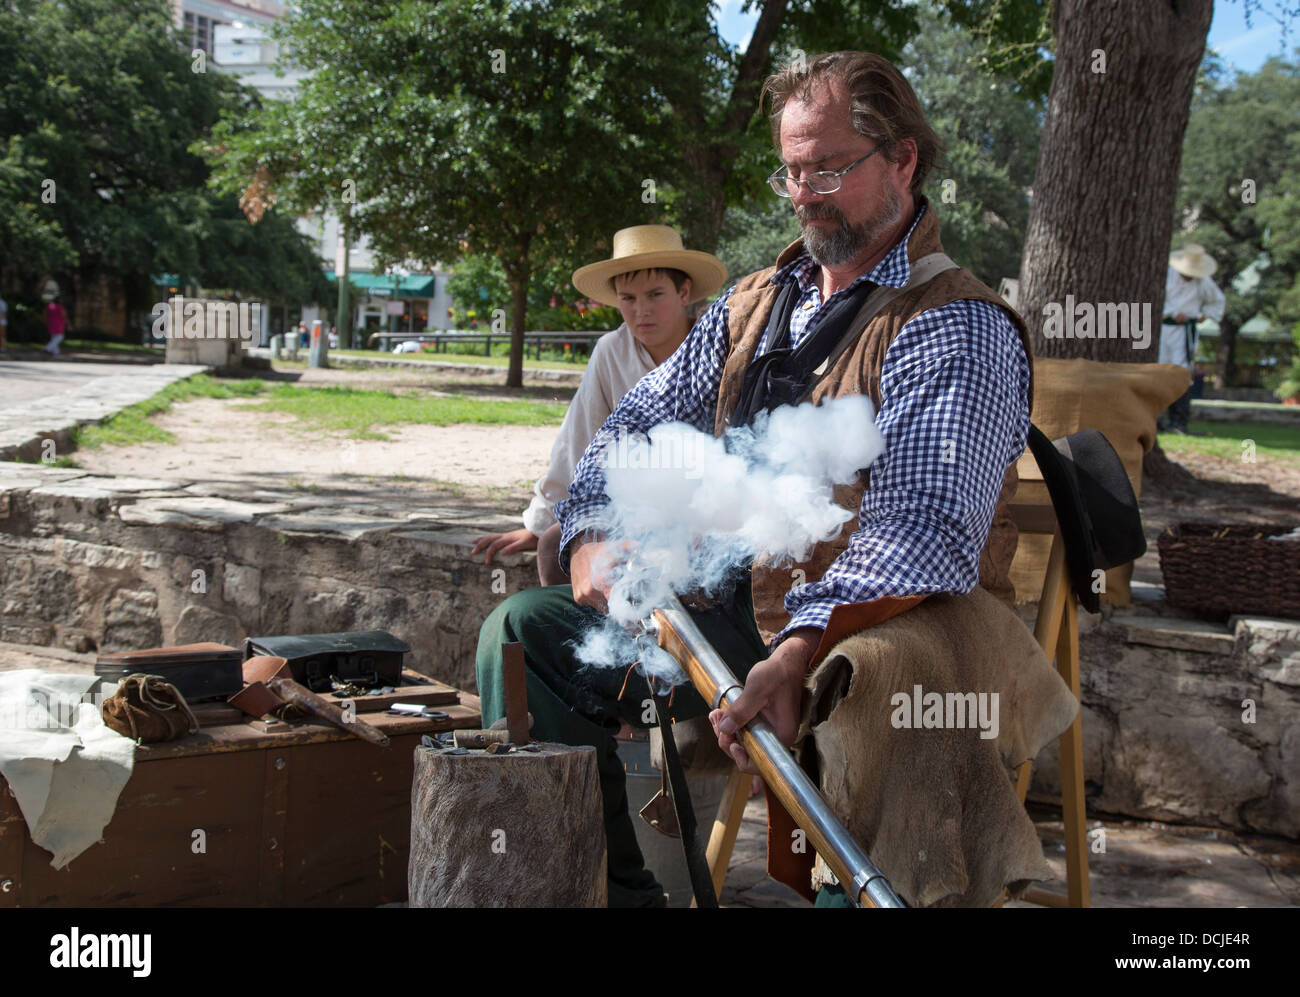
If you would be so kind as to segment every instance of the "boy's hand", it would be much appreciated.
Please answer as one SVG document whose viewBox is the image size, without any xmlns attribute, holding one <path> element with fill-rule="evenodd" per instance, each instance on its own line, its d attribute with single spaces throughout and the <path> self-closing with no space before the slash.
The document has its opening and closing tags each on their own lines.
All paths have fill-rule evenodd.
<svg viewBox="0 0 1300 997">
<path fill-rule="evenodd" d="M 486 549 L 485 564 L 491 564 L 493 557 L 498 554 L 502 555 L 537 549 L 538 537 L 524 527 L 510 532 L 484 535 L 475 539 L 471 554 L 476 555 Z"/>
</svg>

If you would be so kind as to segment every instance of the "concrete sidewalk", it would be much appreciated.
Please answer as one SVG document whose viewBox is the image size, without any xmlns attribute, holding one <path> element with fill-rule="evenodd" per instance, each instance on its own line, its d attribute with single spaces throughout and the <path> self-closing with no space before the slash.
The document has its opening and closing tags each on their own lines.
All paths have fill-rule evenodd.
<svg viewBox="0 0 1300 997">
<path fill-rule="evenodd" d="M 172 383 L 211 369 L 206 366 L 46 360 L 0 360 L 0 460 L 38 461 L 43 457 L 44 439 L 54 439 L 56 456 L 71 452 L 71 434 L 79 426 L 101 422 L 130 405 L 145 400 Z"/>
</svg>

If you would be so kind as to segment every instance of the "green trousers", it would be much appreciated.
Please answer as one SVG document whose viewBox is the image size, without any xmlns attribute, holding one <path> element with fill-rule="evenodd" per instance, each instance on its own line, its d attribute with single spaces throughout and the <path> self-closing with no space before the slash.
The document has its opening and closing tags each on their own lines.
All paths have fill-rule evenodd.
<svg viewBox="0 0 1300 997">
<path fill-rule="evenodd" d="M 601 613 L 575 604 L 569 584 L 522 591 L 505 600 L 489 616 L 481 628 L 476 660 L 477 679 L 484 727 L 505 716 L 501 645 L 518 641 L 524 645 L 528 707 L 534 718 L 532 735 L 535 740 L 595 747 L 602 794 L 608 853 L 609 906 L 650 906 L 662 901 L 662 888 L 645 866 L 628 809 L 624 768 L 617 754 L 615 736 L 623 721 L 646 728 L 648 692 L 642 679 L 634 674 L 622 702 L 618 697 L 626 676 L 624 669 L 584 667 L 573 655 L 587 631 L 603 621 Z M 754 623 L 747 579 L 728 605 L 690 613 L 700 630 L 742 681 L 754 663 L 768 654 Z M 677 687 L 671 712 L 674 720 L 704 715 L 709 707 L 689 683 Z"/>
</svg>

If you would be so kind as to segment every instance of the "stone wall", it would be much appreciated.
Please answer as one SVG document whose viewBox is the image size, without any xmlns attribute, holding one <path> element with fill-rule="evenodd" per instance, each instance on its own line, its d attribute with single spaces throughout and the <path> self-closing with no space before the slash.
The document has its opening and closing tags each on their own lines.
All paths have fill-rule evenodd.
<svg viewBox="0 0 1300 997">
<path fill-rule="evenodd" d="M 1222 625 L 1155 614 L 1116 615 L 1105 621 L 1081 612 L 1081 677 L 1086 792 L 1089 810 L 1159 820 L 1217 826 L 1300 837 L 1300 621 L 1237 617 Z M 1059 766 L 1055 744 L 1039 756 L 1032 793 L 1035 798 L 1059 797 Z"/>
<path fill-rule="evenodd" d="M 469 554 L 473 535 L 513 527 L 514 519 L 456 506 L 391 509 L 374 497 L 326 496 L 294 491 L 249 492 L 175 481 L 97 477 L 72 469 L 0 462 L 0 641 L 104 651 L 211 640 L 237 645 L 247 636 L 383 628 L 412 644 L 411 667 L 463 688 L 474 689 L 473 659 L 480 622 L 506 595 L 536 583 L 531 554 L 490 569 Z M 1141 608 L 1106 620 L 1080 614 L 1085 761 L 1089 807 L 1102 812 L 1300 837 L 1300 622 L 1239 619 L 1226 626 L 1175 619 Z M 1037 762 L 1033 794 L 1041 798 L 1056 789 L 1058 774 L 1054 745 Z"/>
<path fill-rule="evenodd" d="M 78 470 L 0 463 L 0 641 L 105 651 L 205 641 L 238 645 L 246 636 L 387 629 L 412 645 L 410 666 L 463 688 L 474 688 L 473 660 L 479 625 L 499 600 L 537 581 L 531 555 L 509 557 L 492 569 L 468 555 L 473 535 L 513 527 L 515 522 L 472 509 L 444 508 L 385 510 L 373 499 L 324 498 L 293 491 L 219 494 L 221 488 L 160 480 L 97 477 Z"/>
</svg>

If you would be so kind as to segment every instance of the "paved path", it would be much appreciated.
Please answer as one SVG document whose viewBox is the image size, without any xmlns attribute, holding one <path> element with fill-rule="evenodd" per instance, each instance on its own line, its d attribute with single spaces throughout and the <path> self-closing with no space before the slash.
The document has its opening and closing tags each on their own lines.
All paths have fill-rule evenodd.
<svg viewBox="0 0 1300 997">
<path fill-rule="evenodd" d="M 0 460 L 40 459 L 41 440 L 53 437 L 59 450 L 66 444 L 69 434 L 79 425 L 100 422 L 129 405 L 148 398 L 175 381 L 209 369 L 194 365 L 66 361 L 60 360 L 4 360 L 0 362 Z"/>
</svg>

